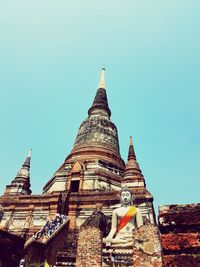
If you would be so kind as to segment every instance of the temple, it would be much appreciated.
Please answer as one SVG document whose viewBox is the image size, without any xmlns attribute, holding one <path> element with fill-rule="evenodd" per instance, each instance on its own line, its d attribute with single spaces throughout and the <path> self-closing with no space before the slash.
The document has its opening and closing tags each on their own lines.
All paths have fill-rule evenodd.
<svg viewBox="0 0 200 267">
<path fill-rule="evenodd" d="M 189 205 L 189 212 L 195 215 L 196 221 L 191 225 L 187 219 L 187 207 L 178 206 L 174 207 L 168 206 L 160 207 L 159 216 L 159 222 L 157 226 L 153 204 L 153 197 L 146 187 L 145 179 L 139 166 L 134 148 L 133 139 L 125 140 L 129 145 L 126 162 L 121 158 L 117 127 L 111 119 L 111 112 L 107 98 L 105 78 L 105 68 L 102 68 L 98 88 L 93 103 L 89 109 L 87 118 L 81 123 L 71 151 L 66 157 L 61 165 L 43 187 L 43 193 L 39 195 L 32 194 L 30 173 L 32 150 L 29 151 L 24 163 L 14 179 L 6 187 L 5 192 L 0 198 L 0 247 L 3 253 L 0 257 L 0 266 L 29 266 L 29 264 L 60 266 L 153 266 L 200 266 L 200 248 L 198 231 L 200 224 L 199 205 Z M 131 247 L 114 250 L 103 245 L 103 238 L 110 232 L 112 214 L 114 209 L 119 206 L 119 192 L 124 187 L 130 189 L 134 196 L 134 205 L 140 210 L 144 223 L 141 227 L 133 230 L 133 243 Z M 178 240 L 183 243 L 177 244 Z"/>
</svg>

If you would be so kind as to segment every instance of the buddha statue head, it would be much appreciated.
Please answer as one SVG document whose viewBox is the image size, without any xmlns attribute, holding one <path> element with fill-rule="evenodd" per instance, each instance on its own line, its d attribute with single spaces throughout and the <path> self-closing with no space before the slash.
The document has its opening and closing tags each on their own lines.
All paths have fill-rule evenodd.
<svg viewBox="0 0 200 267">
<path fill-rule="evenodd" d="M 123 187 L 120 191 L 120 198 L 121 204 L 122 206 L 126 206 L 133 205 L 134 196 L 132 191 L 131 189 L 127 187 Z"/>
</svg>

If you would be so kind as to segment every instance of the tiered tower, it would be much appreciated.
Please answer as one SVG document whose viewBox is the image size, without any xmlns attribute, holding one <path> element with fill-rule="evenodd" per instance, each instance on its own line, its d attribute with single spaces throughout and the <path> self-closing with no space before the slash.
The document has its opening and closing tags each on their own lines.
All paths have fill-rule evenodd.
<svg viewBox="0 0 200 267">
<path fill-rule="evenodd" d="M 119 190 L 121 187 L 121 178 L 124 171 L 125 164 L 120 155 L 120 153 L 117 128 L 114 123 L 110 120 L 111 112 L 109 108 L 105 86 L 105 70 L 103 67 L 98 90 L 92 105 L 88 111 L 88 118 L 82 122 L 80 127 L 72 150 L 70 154 L 66 159 L 64 163 L 54 175 L 54 177 L 44 186 L 44 194 L 56 191 L 63 191 L 67 190 L 73 192 L 79 192 L 88 190 L 97 191 L 102 191 Z"/>
<path fill-rule="evenodd" d="M 6 189 L 5 194 L 16 194 L 29 195 L 31 194 L 30 185 L 30 164 L 32 152 L 32 150 L 31 148 L 28 154 L 24 163 L 14 179 L 11 183 L 11 184 L 6 186 Z"/>
</svg>

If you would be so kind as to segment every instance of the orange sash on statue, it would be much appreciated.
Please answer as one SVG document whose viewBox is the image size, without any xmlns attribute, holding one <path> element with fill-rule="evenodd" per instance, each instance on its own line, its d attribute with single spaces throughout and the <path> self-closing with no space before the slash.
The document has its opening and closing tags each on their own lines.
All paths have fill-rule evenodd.
<svg viewBox="0 0 200 267">
<path fill-rule="evenodd" d="M 116 234 L 117 233 L 125 226 L 126 226 L 126 225 L 135 215 L 137 211 L 136 207 L 132 206 L 130 206 L 126 214 L 123 216 L 119 222 L 117 230 Z"/>
</svg>

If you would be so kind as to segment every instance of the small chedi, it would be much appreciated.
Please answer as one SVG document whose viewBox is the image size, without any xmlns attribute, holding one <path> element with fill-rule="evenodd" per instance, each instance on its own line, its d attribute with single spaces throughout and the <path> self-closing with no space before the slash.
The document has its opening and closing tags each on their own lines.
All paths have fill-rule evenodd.
<svg viewBox="0 0 200 267">
<path fill-rule="evenodd" d="M 199 240 L 200 218 L 199 205 L 177 205 L 160 207 L 159 214 L 159 226 L 156 222 L 152 195 L 147 189 L 145 179 L 137 160 L 133 143 L 131 136 L 128 149 L 128 157 L 126 162 L 121 158 L 117 127 L 111 119 L 111 112 L 108 101 L 105 80 L 105 68 L 101 72 L 100 80 L 94 100 L 88 111 L 88 116 L 80 125 L 71 151 L 66 157 L 61 165 L 49 179 L 44 186 L 41 194 L 33 194 L 31 188 L 31 166 L 32 150 L 30 150 L 22 166 L 15 177 L 7 185 L 4 193 L 0 198 L 0 266 L 4 267 L 29 266 L 54 266 L 61 267 L 66 266 L 89 267 L 126 266 L 133 267 L 196 267 L 200 266 L 200 245 Z"/>
</svg>

